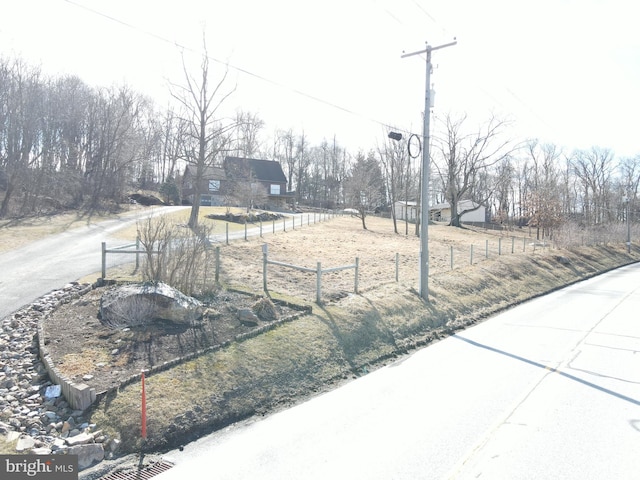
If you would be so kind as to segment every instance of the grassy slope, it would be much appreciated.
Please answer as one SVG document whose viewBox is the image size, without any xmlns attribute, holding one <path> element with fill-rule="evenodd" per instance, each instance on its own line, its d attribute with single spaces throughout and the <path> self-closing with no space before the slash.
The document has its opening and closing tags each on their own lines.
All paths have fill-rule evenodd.
<svg viewBox="0 0 640 480">
<path fill-rule="evenodd" d="M 405 284 L 387 283 L 322 307 L 314 306 L 313 313 L 281 326 L 267 333 L 204 356 L 147 379 L 148 429 L 147 449 L 153 450 L 169 448 L 238 420 L 291 405 L 316 392 L 331 388 L 345 380 L 354 378 L 397 357 L 479 321 L 500 310 L 563 286 L 633 261 L 639 257 L 637 250 L 629 256 L 621 245 L 605 247 L 584 247 L 537 255 L 502 257 L 430 277 L 431 303 L 425 304 L 412 288 Z M 124 452 L 140 450 L 140 385 L 132 385 L 121 390 L 118 395 L 101 402 L 92 412 L 91 421 L 122 439 Z"/>
</svg>

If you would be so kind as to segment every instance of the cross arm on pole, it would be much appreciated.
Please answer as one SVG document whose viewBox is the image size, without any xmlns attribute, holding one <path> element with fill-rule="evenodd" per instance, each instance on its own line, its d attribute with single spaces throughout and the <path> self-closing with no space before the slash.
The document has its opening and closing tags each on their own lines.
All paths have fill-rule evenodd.
<svg viewBox="0 0 640 480">
<path fill-rule="evenodd" d="M 454 41 L 446 44 L 439 45 L 434 47 L 430 46 L 429 47 L 428 43 L 426 48 L 422 50 L 401 55 L 401 58 L 404 58 L 429 52 L 430 51 L 436 50 L 447 47 L 457 45 L 457 41 L 454 37 Z"/>
</svg>

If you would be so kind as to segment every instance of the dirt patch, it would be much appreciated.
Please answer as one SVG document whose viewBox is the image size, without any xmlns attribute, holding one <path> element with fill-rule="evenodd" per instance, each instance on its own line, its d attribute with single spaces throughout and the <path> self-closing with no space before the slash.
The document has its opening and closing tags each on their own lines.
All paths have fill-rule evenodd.
<svg viewBox="0 0 640 480">
<path fill-rule="evenodd" d="M 189 325 L 177 324 L 169 321 L 157 320 L 144 326 L 113 328 L 102 323 L 98 315 L 101 295 L 110 287 L 101 287 L 90 291 L 77 300 L 59 307 L 43 321 L 44 341 L 50 355 L 60 372 L 74 382 L 85 383 L 100 393 L 116 387 L 139 373 L 178 359 L 222 345 L 240 336 L 249 334 L 259 328 L 263 329 L 270 324 L 293 318 L 301 313 L 301 308 L 279 303 L 275 304 L 277 317 L 273 322 L 260 321 L 257 325 L 251 325 L 240 317 L 238 311 L 252 308 L 262 298 L 235 291 L 219 290 L 206 299 L 207 313 L 204 318 Z"/>
</svg>

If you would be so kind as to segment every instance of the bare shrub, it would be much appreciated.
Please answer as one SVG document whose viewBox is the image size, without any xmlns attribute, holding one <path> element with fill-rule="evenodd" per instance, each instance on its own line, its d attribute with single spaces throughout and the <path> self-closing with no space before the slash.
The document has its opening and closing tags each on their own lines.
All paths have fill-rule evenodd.
<svg viewBox="0 0 640 480">
<path fill-rule="evenodd" d="M 192 229 L 180 225 L 168 223 L 164 216 L 156 218 L 150 218 L 138 224 L 138 234 L 141 246 L 145 253 L 142 274 L 144 280 L 156 283 L 165 283 L 188 295 L 209 289 L 209 271 L 208 267 L 213 256 L 208 239 L 211 229 L 203 225 Z"/>
<path fill-rule="evenodd" d="M 637 238 L 638 233 L 638 229 L 637 225 L 629 225 L 620 222 L 598 225 L 585 226 L 571 221 L 566 221 L 555 229 L 553 238 L 554 242 L 558 248 L 567 248 L 581 246 L 606 245 L 611 244 L 626 243 L 628 234 L 632 238 Z"/>
<path fill-rule="evenodd" d="M 113 328 L 118 328 L 128 326 L 133 327 L 147 325 L 153 318 L 155 308 L 154 303 L 147 298 L 140 296 L 132 296 L 123 301 L 114 303 L 111 307 L 111 311 L 108 319 L 102 318 L 103 323 Z"/>
</svg>

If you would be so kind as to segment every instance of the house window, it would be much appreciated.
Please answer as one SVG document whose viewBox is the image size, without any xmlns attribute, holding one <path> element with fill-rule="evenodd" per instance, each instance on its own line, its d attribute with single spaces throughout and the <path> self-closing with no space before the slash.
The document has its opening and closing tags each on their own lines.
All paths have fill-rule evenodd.
<svg viewBox="0 0 640 480">
<path fill-rule="evenodd" d="M 208 184 L 209 186 L 208 188 L 211 192 L 220 190 L 220 180 L 209 180 Z"/>
<path fill-rule="evenodd" d="M 276 184 L 271 184 L 270 187 L 270 194 L 273 195 L 280 195 L 280 185 Z"/>
</svg>

